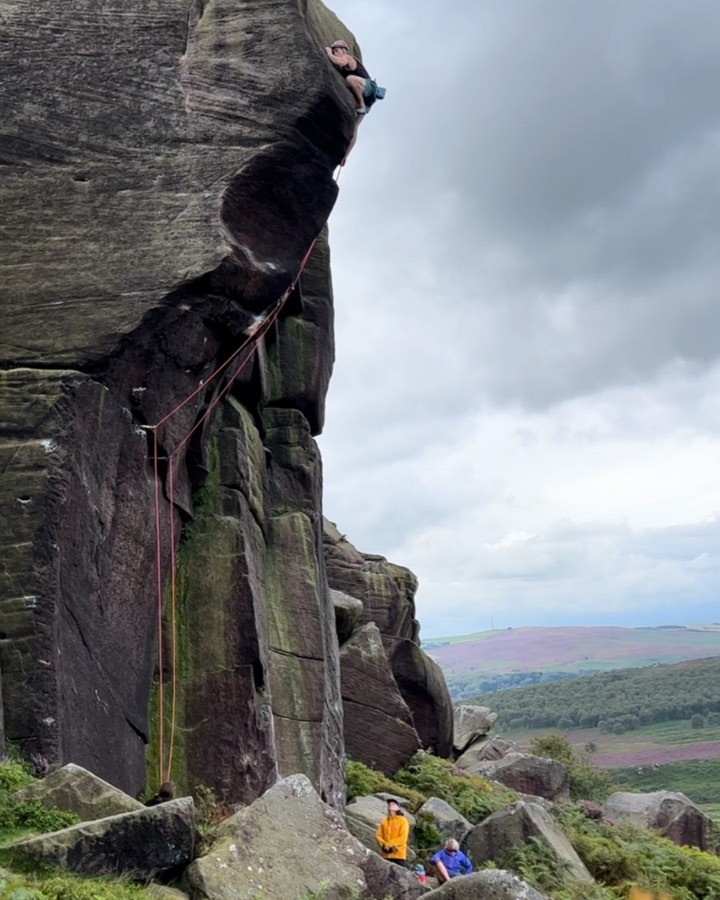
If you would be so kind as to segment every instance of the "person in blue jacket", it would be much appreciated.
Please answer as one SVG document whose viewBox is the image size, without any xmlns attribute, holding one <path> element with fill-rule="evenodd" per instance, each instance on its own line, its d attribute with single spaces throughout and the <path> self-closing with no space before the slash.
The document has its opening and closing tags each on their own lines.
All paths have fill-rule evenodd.
<svg viewBox="0 0 720 900">
<path fill-rule="evenodd" d="M 466 855 L 460 851 L 458 842 L 452 838 L 445 842 L 444 848 L 440 850 L 431 857 L 430 861 L 435 867 L 437 880 L 440 885 L 455 877 L 472 873 L 473 869 L 472 864 Z"/>
</svg>

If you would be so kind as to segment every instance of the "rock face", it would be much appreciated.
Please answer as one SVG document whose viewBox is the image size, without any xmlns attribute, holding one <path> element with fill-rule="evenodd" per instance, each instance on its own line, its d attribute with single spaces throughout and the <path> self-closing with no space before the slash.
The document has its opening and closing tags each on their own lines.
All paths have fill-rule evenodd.
<svg viewBox="0 0 720 900">
<path fill-rule="evenodd" d="M 330 805 L 342 806 L 344 740 L 336 609 L 330 597 L 323 538 L 321 461 L 314 437 L 322 430 L 326 392 L 333 364 L 333 301 L 325 223 L 338 193 L 332 172 L 345 154 L 355 126 L 353 97 L 322 51 L 332 38 L 355 39 L 319 0 L 280 4 L 226 0 L 128 0 L 98 8 L 96 0 L 40 0 L 32 5 L 0 0 L 0 18 L 14 38 L 0 47 L 0 71 L 8 88 L 8 114 L 0 124 L 0 204 L 14 224 L 0 239 L 3 328 L 0 337 L 0 555 L 0 686 L 7 738 L 57 763 L 74 762 L 136 796 L 145 784 L 146 744 L 161 774 L 173 747 L 172 776 L 182 790 L 204 782 L 225 802 L 250 802 L 284 775 L 304 771 Z M 414 718 L 401 714 L 403 741 L 448 750 L 450 703 L 443 680 L 417 647 L 413 574 L 375 558 L 363 556 L 359 580 L 344 579 L 365 611 L 346 609 L 340 631 L 348 639 L 356 625 L 377 620 L 398 689 Z"/>
<path fill-rule="evenodd" d="M 352 633 L 358 625 L 363 612 L 363 605 L 361 601 L 341 591 L 331 589 L 330 593 L 335 613 L 336 631 L 340 645 L 351 637 Z"/>
<path fill-rule="evenodd" d="M 451 838 L 461 842 L 472 827 L 471 823 L 444 800 L 432 796 L 423 804 L 417 812 L 418 817 L 427 816 L 431 818 L 441 836 L 443 843 Z"/>
<path fill-rule="evenodd" d="M 363 606 L 360 624 L 374 622 L 380 632 L 395 680 L 402 696 L 412 713 L 414 726 L 423 747 L 432 750 L 441 756 L 449 756 L 452 745 L 452 704 L 444 677 L 438 665 L 419 647 L 419 625 L 416 619 L 414 598 L 418 581 L 408 569 L 388 562 L 384 557 L 361 553 L 338 530 L 334 524 L 325 520 L 323 536 L 326 565 L 330 587 L 360 600 Z"/>
<path fill-rule="evenodd" d="M 377 858 L 370 864 L 372 854 L 347 831 L 339 814 L 323 803 L 305 776 L 295 775 L 282 780 L 251 805 L 221 824 L 216 842 L 207 855 L 194 861 L 184 874 L 184 886 L 193 898 L 212 900 L 234 900 L 238 897 L 294 897 L 327 888 L 333 897 L 354 891 L 368 898 L 412 898 L 424 892 L 410 873 Z M 282 835 L 282 847 L 278 847 L 278 835 Z"/>
<path fill-rule="evenodd" d="M 346 753 L 352 758 L 392 775 L 408 761 L 421 747 L 409 708 L 400 694 L 388 662 L 380 633 L 374 623 L 368 623 L 357 630 L 340 650 L 341 688 L 344 712 L 344 732 Z"/>
<path fill-rule="evenodd" d="M 79 766 L 69 764 L 56 770 L 43 779 L 23 788 L 14 795 L 17 800 L 37 801 L 45 806 L 75 813 L 84 822 L 144 809 L 143 804 L 131 797 Z"/>
<path fill-rule="evenodd" d="M 453 749 L 458 756 L 463 754 L 470 746 L 484 739 L 494 725 L 497 719 L 497 714 L 486 707 L 464 704 L 454 708 L 453 743 Z"/>
<path fill-rule="evenodd" d="M 33 839 L 10 845 L 9 850 L 13 856 L 21 860 L 65 868 L 87 875 L 124 875 L 145 879 L 186 866 L 193 858 L 195 835 L 194 808 L 192 798 L 182 798 L 153 807 L 81 824 Z"/>
<path fill-rule="evenodd" d="M 489 870 L 453 879 L 427 895 L 428 900 L 546 900 L 545 895 L 541 894 L 512 872 L 501 870 Z"/>
<path fill-rule="evenodd" d="M 580 882 L 593 882 L 592 878 L 569 841 L 544 809 L 534 804 L 519 801 L 492 814 L 471 830 L 463 841 L 463 849 L 476 865 L 488 860 L 501 861 L 513 847 L 523 844 L 531 837 L 541 838 L 559 860 L 565 863 L 569 877 Z"/>
<path fill-rule="evenodd" d="M 512 752 L 519 752 L 519 747 L 517 743 L 508 739 L 498 736 L 472 743 L 455 761 L 455 767 L 466 770 L 478 762 L 492 761 L 500 759 Z"/>
<path fill-rule="evenodd" d="M 693 846 L 715 854 L 720 853 L 720 828 L 687 797 L 682 793 L 667 791 L 659 791 L 650 793 L 638 794 L 627 792 L 616 792 L 607 799 L 603 807 L 604 816 L 616 823 L 626 819 L 638 826 L 656 830 L 679 845 Z"/>
<path fill-rule="evenodd" d="M 538 796 L 551 800 L 569 800 L 569 776 L 566 767 L 554 760 L 513 752 L 496 761 L 485 761 L 474 764 L 465 770 L 470 774 L 479 774 L 486 778 L 497 780 L 512 789 L 525 794 Z"/>
</svg>

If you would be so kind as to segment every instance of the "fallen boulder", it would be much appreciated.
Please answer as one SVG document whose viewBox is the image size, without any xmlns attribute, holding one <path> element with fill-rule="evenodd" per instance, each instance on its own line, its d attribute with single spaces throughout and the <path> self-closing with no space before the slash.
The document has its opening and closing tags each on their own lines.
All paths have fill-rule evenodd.
<svg viewBox="0 0 720 900">
<path fill-rule="evenodd" d="M 521 793 L 542 797 L 551 800 L 569 800 L 569 777 L 566 767 L 556 760 L 520 753 L 510 753 L 496 761 L 477 762 L 465 770 L 470 774 L 477 774 L 489 779 L 497 780 L 506 786 Z"/>
<path fill-rule="evenodd" d="M 454 708 L 453 719 L 453 745 L 456 755 L 461 755 L 471 745 L 479 741 L 489 733 L 497 719 L 497 714 L 487 707 L 464 704 Z"/>
<path fill-rule="evenodd" d="M 517 742 L 499 736 L 495 736 L 490 738 L 473 743 L 456 759 L 455 766 L 461 769 L 466 769 L 478 762 L 498 760 L 510 753 L 520 751 Z"/>
<path fill-rule="evenodd" d="M 19 790 L 14 796 L 16 800 L 37 801 L 47 808 L 55 808 L 74 813 L 84 822 L 91 821 L 144 809 L 143 804 L 118 789 L 81 766 L 70 763 L 56 770 L 41 780 Z"/>
<path fill-rule="evenodd" d="M 544 809 L 534 804 L 520 801 L 508 806 L 491 815 L 473 828 L 463 840 L 463 849 L 476 865 L 490 860 L 502 863 L 513 848 L 523 844 L 531 837 L 542 839 L 556 858 L 562 863 L 569 877 L 577 881 L 591 883 L 593 879 L 567 838 Z"/>
<path fill-rule="evenodd" d="M 340 649 L 341 694 L 343 703 L 345 748 L 348 756 L 391 775 L 408 762 L 421 746 L 420 739 L 413 723 L 413 716 L 401 694 L 392 672 L 379 630 L 374 623 L 368 623 L 357 630 Z"/>
<path fill-rule="evenodd" d="M 5 847 L 12 858 L 64 868 L 86 875 L 123 875 L 144 879 L 186 866 L 193 858 L 195 839 L 194 805 L 192 798 L 182 798 L 156 806 L 80 824 Z"/>
<path fill-rule="evenodd" d="M 537 891 L 512 872 L 504 870 L 488 870 L 465 876 L 456 877 L 427 895 L 427 900 L 548 900 L 545 896 Z"/>
<path fill-rule="evenodd" d="M 638 826 L 655 830 L 665 837 L 680 845 L 693 846 L 712 853 L 720 853 L 720 828 L 695 804 L 685 794 L 668 791 L 658 791 L 639 794 L 627 792 L 615 792 L 607 799 L 602 810 L 605 817 L 616 823 L 627 820 Z"/>
<path fill-rule="evenodd" d="M 453 838 L 460 843 L 472 827 L 472 823 L 459 813 L 447 802 L 439 798 L 430 797 L 417 812 L 418 817 L 425 816 L 430 818 L 440 834 L 443 842 Z"/>
<path fill-rule="evenodd" d="M 327 897 L 356 896 L 380 900 L 390 896 L 394 900 L 411 900 L 427 891 L 411 873 L 374 855 L 349 833 L 338 813 L 322 801 L 306 776 L 298 774 L 283 779 L 254 802 L 222 823 L 214 844 L 206 855 L 194 861 L 185 871 L 182 886 L 194 900 L 232 900 L 258 898 L 294 898 L 324 890 Z"/>
</svg>

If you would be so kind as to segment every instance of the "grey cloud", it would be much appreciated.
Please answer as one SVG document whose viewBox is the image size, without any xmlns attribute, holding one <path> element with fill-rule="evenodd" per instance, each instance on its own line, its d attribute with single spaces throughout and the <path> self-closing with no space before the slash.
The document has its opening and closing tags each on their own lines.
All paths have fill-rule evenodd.
<svg viewBox="0 0 720 900">
<path fill-rule="evenodd" d="M 358 545 L 411 565 L 421 577 L 419 604 L 425 634 L 447 634 L 443 617 L 458 613 L 467 632 L 507 615 L 507 623 L 601 621 L 635 623 L 712 618 L 720 574 L 715 523 L 647 531 L 621 524 L 633 512 L 619 497 L 614 512 L 586 510 L 590 525 L 560 519 L 549 496 L 545 520 L 528 535 L 499 547 L 513 517 L 522 518 L 524 501 L 543 501 L 525 474 L 535 466 L 557 484 L 566 446 L 593 453 L 599 479 L 617 463 L 617 443 L 631 442 L 636 459 L 672 432 L 667 452 L 677 452 L 682 434 L 713 447 L 720 429 L 720 302 L 720 185 L 716 173 L 720 138 L 720 8 L 714 0 L 602 0 L 431 1 L 336 0 L 335 9 L 360 36 L 369 69 L 388 87 L 388 98 L 369 115 L 340 183 L 340 199 L 331 224 L 336 292 L 338 355 L 322 445 L 326 463 L 328 512 Z M 473 453 L 489 463 L 488 446 L 501 456 L 522 448 L 522 460 L 490 468 L 485 481 Z M 664 522 L 682 521 L 662 483 L 657 488 Z M 693 502 L 692 513 L 711 514 L 717 493 L 709 482 L 707 502 Z M 551 423 L 552 437 L 543 437 L 541 464 L 535 458 L 539 422 Z M 678 462 L 675 478 L 691 492 L 702 490 Z M 493 409 L 518 420 L 513 433 L 493 418 Z M 512 495 L 513 478 L 522 475 L 527 497 Z M 458 443 L 464 443 L 454 469 L 446 464 Z M 710 449 L 698 465 L 709 467 Z"/>
</svg>

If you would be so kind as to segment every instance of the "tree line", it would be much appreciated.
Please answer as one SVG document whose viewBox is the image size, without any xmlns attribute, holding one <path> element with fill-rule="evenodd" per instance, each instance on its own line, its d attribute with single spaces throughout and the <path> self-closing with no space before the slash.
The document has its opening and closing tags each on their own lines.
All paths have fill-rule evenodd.
<svg viewBox="0 0 720 900">
<path fill-rule="evenodd" d="M 498 713 L 497 726 L 506 729 L 556 728 L 564 731 L 575 728 L 595 728 L 619 734 L 643 725 L 691 718 L 693 726 L 720 725 L 720 657 L 682 663 L 616 670 L 572 679 L 482 693 L 471 699 L 473 703 L 489 707 Z"/>
</svg>

